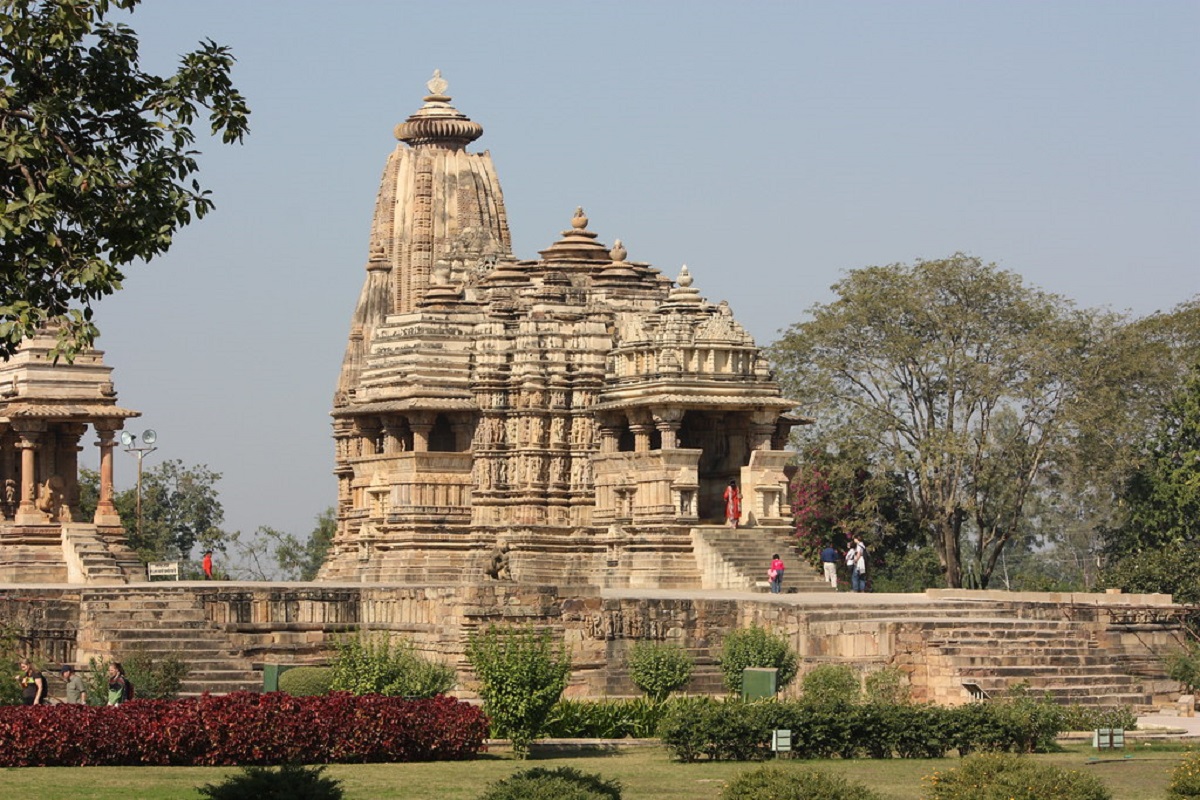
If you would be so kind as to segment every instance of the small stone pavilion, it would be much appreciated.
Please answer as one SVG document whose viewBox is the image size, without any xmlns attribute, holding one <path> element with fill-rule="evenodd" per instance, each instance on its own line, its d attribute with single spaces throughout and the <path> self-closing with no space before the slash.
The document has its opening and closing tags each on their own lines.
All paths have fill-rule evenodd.
<svg viewBox="0 0 1200 800">
<path fill-rule="evenodd" d="M 86 582 L 139 579 L 143 573 L 139 560 L 127 546 L 121 521 L 113 504 L 113 453 L 117 433 L 128 418 L 139 416 L 139 412 L 118 407 L 110 368 L 104 364 L 102 351 L 90 349 L 78 354 L 73 363 L 55 362 L 52 352 L 57 339 L 51 330 L 25 341 L 11 359 L 0 366 L 0 582 Z M 79 507 L 78 454 L 89 425 L 96 434 L 100 451 L 100 494 L 94 518 L 84 519 Z"/>
<path fill-rule="evenodd" d="M 578 581 L 609 586 L 683 584 L 695 579 L 691 535 L 697 524 L 722 520 L 722 490 L 733 479 L 743 491 L 743 526 L 784 526 L 789 519 L 783 449 L 795 420 L 759 348 L 725 303 L 706 302 L 684 265 L 674 282 L 645 263 L 630 260 L 620 241 L 602 245 L 582 209 L 576 209 L 567 229 L 532 261 L 514 257 L 501 187 L 489 152 L 468 152 L 483 128 L 450 105 L 445 82 L 436 72 L 423 106 L 394 130 L 399 144 L 386 163 L 375 207 L 363 288 L 354 315 L 333 407 L 339 528 L 321 577 L 330 580 L 453 580 L 499 574 L 518 580 Z"/>
</svg>

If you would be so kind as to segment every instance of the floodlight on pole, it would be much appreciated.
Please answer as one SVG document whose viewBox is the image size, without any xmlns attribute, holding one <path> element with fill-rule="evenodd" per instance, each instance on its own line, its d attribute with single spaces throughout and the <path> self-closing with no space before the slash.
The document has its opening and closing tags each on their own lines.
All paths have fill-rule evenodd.
<svg viewBox="0 0 1200 800">
<path fill-rule="evenodd" d="M 157 449 L 154 445 L 157 439 L 156 431 L 148 429 L 141 435 L 142 445 L 137 444 L 138 436 L 128 431 L 122 431 L 120 439 L 125 451 L 137 456 L 136 519 L 137 535 L 140 543 L 142 535 L 142 482 L 143 458 Z"/>
</svg>

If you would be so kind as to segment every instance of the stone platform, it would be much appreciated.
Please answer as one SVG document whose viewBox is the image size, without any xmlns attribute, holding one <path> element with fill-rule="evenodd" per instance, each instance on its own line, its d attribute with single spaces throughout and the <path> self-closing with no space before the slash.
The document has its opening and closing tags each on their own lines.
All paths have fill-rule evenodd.
<svg viewBox="0 0 1200 800">
<path fill-rule="evenodd" d="M 1180 642 L 1179 609 L 1165 595 L 1059 594 L 932 590 L 923 594 L 862 594 L 819 592 L 774 595 L 731 590 L 605 589 L 480 581 L 455 584 L 272 583 L 180 582 L 128 585 L 29 584 L 0 587 L 0 615 L 19 627 L 26 648 L 50 667 L 61 661 L 85 665 L 89 657 L 121 658 L 138 648 L 152 654 L 175 653 L 192 667 L 184 694 L 260 688 L 263 663 L 323 663 L 329 659 L 337 636 L 360 629 L 408 636 L 425 654 L 451 664 L 460 672 L 462 696 L 474 696 L 464 651 L 469 634 L 487 625 L 530 623 L 551 628 L 572 648 L 574 666 L 568 695 L 582 697 L 634 695 L 625 666 L 626 649 L 639 638 L 679 642 L 698 663 L 690 691 L 722 693 L 717 661 L 726 632 L 755 623 L 786 635 L 808 669 L 823 663 L 849 664 L 865 673 L 890 665 L 908 673 L 915 698 L 949 704 L 970 702 L 973 690 L 995 695 L 1018 683 L 1066 702 L 1147 707 L 1170 705 L 1177 686 L 1166 678 L 1161 658 Z"/>
</svg>

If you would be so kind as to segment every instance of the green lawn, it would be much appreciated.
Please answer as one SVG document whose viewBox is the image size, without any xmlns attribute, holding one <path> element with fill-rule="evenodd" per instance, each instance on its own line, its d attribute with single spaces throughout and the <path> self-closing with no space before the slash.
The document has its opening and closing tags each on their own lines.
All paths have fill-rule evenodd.
<svg viewBox="0 0 1200 800">
<path fill-rule="evenodd" d="M 470 762 L 406 764 L 334 765 L 326 773 L 343 781 L 350 800 L 402 799 L 473 800 L 487 783 L 507 776 L 527 765 L 553 766 L 566 765 L 622 781 L 624 800 L 715 800 L 725 780 L 755 764 L 703 763 L 689 765 L 673 763 L 660 747 L 633 747 L 610 752 L 585 751 L 568 754 L 545 754 L 523 763 L 498 752 Z M 92 768 L 33 768 L 0 770 L 0 797 L 37 800 L 182 800 L 199 797 L 195 788 L 237 771 L 229 768 L 96 767 Z M 1110 788 L 1116 800 L 1153 800 L 1164 796 L 1170 773 L 1185 751 L 1179 744 L 1134 745 L 1125 755 L 1097 757 L 1089 746 L 1072 745 L 1059 753 L 1032 756 L 1041 762 L 1096 773 Z M 957 766 L 957 757 L 938 760 L 781 761 L 780 765 L 787 769 L 810 767 L 846 774 L 893 800 L 919 800 L 922 790 L 922 776 Z"/>
</svg>

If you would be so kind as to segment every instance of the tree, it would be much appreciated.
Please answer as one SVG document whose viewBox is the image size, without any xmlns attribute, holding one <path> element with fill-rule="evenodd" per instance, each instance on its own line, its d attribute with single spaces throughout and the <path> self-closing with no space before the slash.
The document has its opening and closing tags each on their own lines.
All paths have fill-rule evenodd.
<svg viewBox="0 0 1200 800">
<path fill-rule="evenodd" d="M 241 565 L 237 571 L 240 577 L 253 580 L 287 580 L 310 581 L 315 579 L 336 533 L 336 511 L 331 507 L 317 515 L 315 527 L 304 542 L 294 535 L 268 526 L 260 526 L 251 537 L 243 538 L 239 531 L 229 536 L 229 548 L 236 554 Z"/>
<path fill-rule="evenodd" d="M 1195 566 L 1200 550 L 1200 365 L 1196 365 L 1186 385 L 1167 407 L 1158 431 L 1143 452 L 1141 462 L 1128 479 L 1123 498 L 1128 514 L 1124 525 L 1106 532 L 1105 552 L 1111 561 L 1105 575 L 1109 583 L 1133 591 L 1172 592 L 1180 602 L 1197 602 L 1200 597 L 1196 582 L 1200 567 Z"/>
<path fill-rule="evenodd" d="M 948 586 L 962 586 L 965 554 L 984 587 L 1007 543 L 1028 534 L 1025 503 L 1053 465 L 1051 457 L 1067 435 L 1065 408 L 1077 395 L 1093 321 L 1063 298 L 1025 286 L 1019 276 L 960 253 L 945 259 L 854 270 L 833 286 L 839 297 L 832 303 L 812 307 L 809 320 L 792 326 L 772 349 L 786 391 L 802 402 L 818 422 L 798 433 L 811 446 L 827 449 L 846 443 L 869 455 L 879 469 L 901 477 L 913 518 L 937 552 Z"/>
<path fill-rule="evenodd" d="M 138 521 L 136 487 L 115 493 L 114 501 L 131 546 L 144 561 L 169 560 L 188 560 L 195 546 L 225 552 L 232 537 L 221 528 L 225 513 L 215 486 L 222 476 L 202 465 L 187 467 L 179 460 L 169 460 L 143 472 L 142 479 L 140 527 Z M 94 513 L 99 481 L 98 474 L 90 470 L 80 470 L 80 508 L 87 519 Z"/>
<path fill-rule="evenodd" d="M 58 327 L 58 353 L 67 357 L 90 344 L 99 332 L 92 320 L 92 303 L 122 287 L 123 266 L 160 255 L 170 247 L 175 231 L 212 210 L 212 200 L 193 175 L 198 171 L 193 124 L 204 109 L 211 132 L 227 143 L 240 142 L 248 130 L 248 106 L 229 78 L 235 60 L 229 49 L 208 40 L 182 57 L 177 73 L 163 78 L 140 70 L 137 39 L 132 28 L 105 20 L 111 9 L 134 10 L 140 0 L 0 0 L 0 183 L 0 263 L 5 265 L 0 287 L 0 358 L 7 359 L 23 340 L 46 326 Z"/>
<path fill-rule="evenodd" d="M 633 643 L 627 655 L 627 663 L 631 681 L 655 703 L 663 703 L 672 692 L 682 688 L 690 681 L 694 666 L 694 660 L 679 644 L 645 640 L 640 640 Z"/>
<path fill-rule="evenodd" d="M 515 757 L 522 758 L 529 757 L 530 745 L 542 731 L 547 717 L 566 687 L 570 671 L 571 661 L 568 649 L 552 640 L 550 631 L 530 628 L 501 629 L 491 625 L 486 631 L 474 634 L 469 638 L 466 655 L 481 684 L 480 693 L 497 736 L 510 737 Z"/>
</svg>

